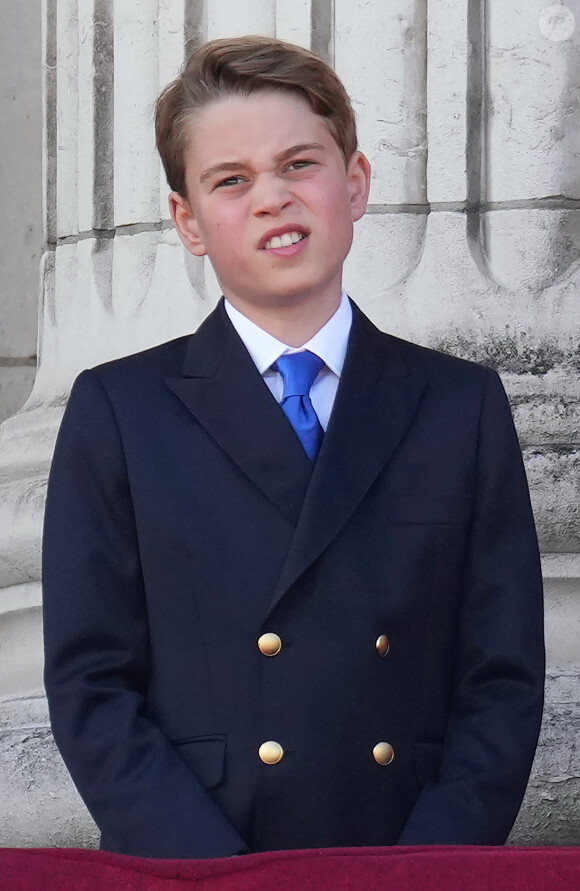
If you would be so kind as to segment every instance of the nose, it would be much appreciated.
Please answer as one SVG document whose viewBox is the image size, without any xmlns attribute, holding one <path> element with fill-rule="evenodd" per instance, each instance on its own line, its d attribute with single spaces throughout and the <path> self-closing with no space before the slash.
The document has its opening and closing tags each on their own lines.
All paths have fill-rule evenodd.
<svg viewBox="0 0 580 891">
<path fill-rule="evenodd" d="M 263 175 L 257 179 L 254 184 L 253 195 L 254 206 L 253 211 L 256 216 L 269 215 L 277 215 L 286 207 L 292 203 L 292 196 L 288 189 L 287 184 L 280 177 L 273 175 Z"/>
</svg>

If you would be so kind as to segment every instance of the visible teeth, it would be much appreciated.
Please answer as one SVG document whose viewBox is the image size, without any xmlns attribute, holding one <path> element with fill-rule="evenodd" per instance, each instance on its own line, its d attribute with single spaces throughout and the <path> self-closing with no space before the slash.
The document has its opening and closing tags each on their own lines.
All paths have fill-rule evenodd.
<svg viewBox="0 0 580 891">
<path fill-rule="evenodd" d="M 283 234 L 281 237 L 275 236 L 265 243 L 264 249 L 267 250 L 274 248 L 286 247 L 297 243 L 307 236 L 297 231 L 291 231 Z"/>
</svg>

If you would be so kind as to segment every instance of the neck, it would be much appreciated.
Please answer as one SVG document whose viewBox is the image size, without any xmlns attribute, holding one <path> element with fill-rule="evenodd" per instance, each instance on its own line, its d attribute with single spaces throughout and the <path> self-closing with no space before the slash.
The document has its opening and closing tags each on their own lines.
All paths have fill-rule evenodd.
<svg viewBox="0 0 580 891">
<path fill-rule="evenodd" d="M 314 300 L 272 305 L 260 305 L 250 304 L 231 295 L 225 295 L 235 308 L 258 326 L 280 341 L 292 347 L 301 347 L 313 337 L 328 321 L 340 306 L 341 292 L 324 297 L 318 296 Z"/>
</svg>

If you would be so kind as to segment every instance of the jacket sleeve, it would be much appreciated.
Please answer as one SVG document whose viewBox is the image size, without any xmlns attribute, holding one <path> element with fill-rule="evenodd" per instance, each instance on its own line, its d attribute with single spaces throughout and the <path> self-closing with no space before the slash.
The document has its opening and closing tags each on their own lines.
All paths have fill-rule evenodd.
<svg viewBox="0 0 580 891">
<path fill-rule="evenodd" d="M 454 844 L 503 845 L 514 822 L 524 794 L 538 738 L 543 707 L 544 663 L 542 578 L 536 536 L 523 462 L 507 398 L 497 374 L 488 369 L 480 419 L 473 514 L 471 520 L 460 612 L 455 641 L 454 689 L 438 781 L 425 785 L 399 839 L 398 844 Z"/>
<path fill-rule="evenodd" d="M 231 855 L 246 849 L 243 841 L 158 727 L 147 718 L 146 703 L 150 666 L 148 624 L 137 535 L 123 449 L 112 407 L 95 371 L 82 372 L 74 385 L 58 436 L 47 492 L 43 556 L 45 652 L 45 681 L 54 736 L 69 771 L 102 834 L 102 847 L 126 854 L 165 858 L 214 857 Z"/>
</svg>

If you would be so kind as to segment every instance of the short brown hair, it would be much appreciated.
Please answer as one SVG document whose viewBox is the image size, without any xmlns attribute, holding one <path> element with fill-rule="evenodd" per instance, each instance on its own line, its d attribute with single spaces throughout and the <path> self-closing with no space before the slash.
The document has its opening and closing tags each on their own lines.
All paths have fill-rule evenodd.
<svg viewBox="0 0 580 891">
<path fill-rule="evenodd" d="M 323 118 L 347 163 L 357 148 L 356 124 L 351 102 L 341 81 L 329 65 L 321 58 L 307 49 L 275 39 L 257 36 L 213 40 L 196 49 L 184 65 L 179 77 L 166 87 L 157 100 L 155 113 L 156 141 L 170 188 L 186 198 L 184 157 L 187 145 L 185 124 L 192 113 L 225 96 L 254 94 L 261 91 L 277 90 L 302 96 L 315 114 Z"/>
</svg>

